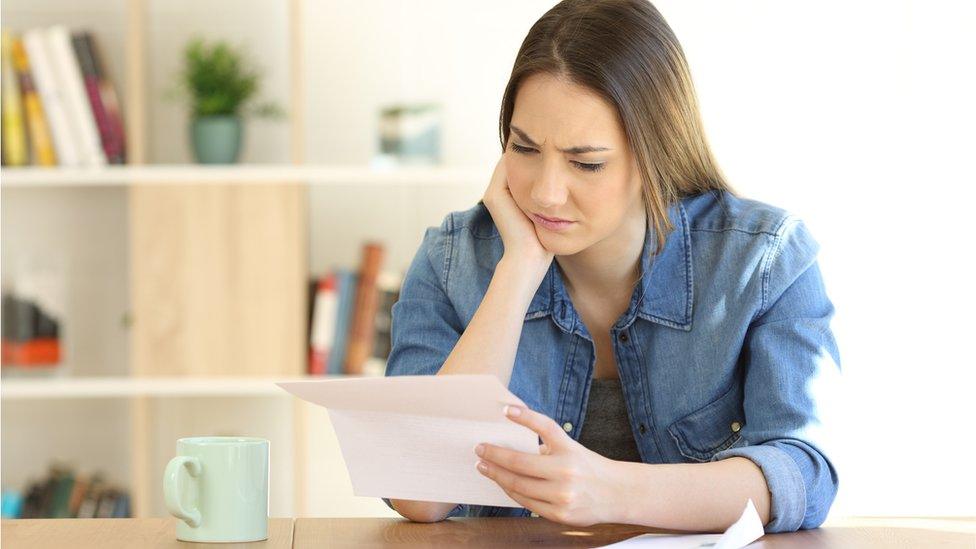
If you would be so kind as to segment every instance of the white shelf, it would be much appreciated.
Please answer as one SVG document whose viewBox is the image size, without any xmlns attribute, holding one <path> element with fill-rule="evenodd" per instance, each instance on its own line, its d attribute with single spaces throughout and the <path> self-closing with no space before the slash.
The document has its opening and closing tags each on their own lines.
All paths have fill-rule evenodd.
<svg viewBox="0 0 976 549">
<path fill-rule="evenodd" d="M 285 378 L 251 378 L 205 377 L 183 378 L 176 377 L 158 378 L 95 377 L 87 378 L 15 379 L 3 380 L 0 384 L 0 394 L 3 400 L 79 398 L 107 398 L 141 396 L 159 397 L 218 396 L 292 396 L 287 392 L 274 384 L 278 382 L 335 379 L 346 377 L 341 375 L 309 376 Z"/>
<path fill-rule="evenodd" d="M 59 376 L 51 377 L 7 377 L 0 380 L 0 396 L 4 400 L 76 398 L 105 398 L 143 396 L 157 397 L 216 396 L 290 396 L 290 394 L 274 384 L 278 382 L 336 379 L 361 376 L 336 375 L 318 376 L 307 375 L 292 377 L 154 377 L 128 377 L 124 376 L 90 377 Z M 385 360 L 372 358 L 365 361 L 363 377 L 384 375 Z"/>
<path fill-rule="evenodd" d="M 468 185 L 487 186 L 494 167 L 397 167 L 383 168 L 364 166 L 265 164 L 239 165 L 175 165 L 162 165 L 111 166 L 94 168 L 34 167 L 3 168 L 0 172 L 3 187 L 111 186 L 135 184 L 264 183 L 286 183 L 328 185 L 428 186 L 464 186 Z"/>
</svg>

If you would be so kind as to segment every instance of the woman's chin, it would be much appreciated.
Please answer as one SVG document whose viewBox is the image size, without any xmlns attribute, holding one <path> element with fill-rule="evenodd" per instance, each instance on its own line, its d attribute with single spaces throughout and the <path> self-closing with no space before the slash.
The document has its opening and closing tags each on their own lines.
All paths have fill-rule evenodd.
<svg viewBox="0 0 976 549">
<path fill-rule="evenodd" d="M 536 226 L 537 236 L 543 248 L 552 253 L 559 256 L 572 255 L 578 253 L 581 249 L 578 239 L 552 233 Z"/>
</svg>

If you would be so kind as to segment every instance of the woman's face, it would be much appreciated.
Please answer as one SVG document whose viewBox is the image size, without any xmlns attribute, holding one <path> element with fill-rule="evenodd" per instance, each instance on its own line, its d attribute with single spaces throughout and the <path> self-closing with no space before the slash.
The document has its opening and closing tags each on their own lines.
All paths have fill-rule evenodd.
<svg viewBox="0 0 976 549">
<path fill-rule="evenodd" d="M 627 221 L 643 215 L 640 180 L 632 153 L 614 107 L 587 89 L 540 72 L 525 78 L 520 85 L 516 96 L 504 158 L 510 190 L 518 206 L 533 222 L 541 244 L 555 255 L 572 255 L 612 235 Z M 571 223 L 548 225 L 536 216 L 567 220 Z"/>
</svg>

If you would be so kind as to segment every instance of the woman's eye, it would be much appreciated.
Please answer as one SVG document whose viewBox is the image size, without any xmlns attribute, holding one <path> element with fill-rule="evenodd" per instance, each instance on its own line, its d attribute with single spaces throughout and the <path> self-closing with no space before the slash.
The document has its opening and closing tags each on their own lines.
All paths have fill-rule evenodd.
<svg viewBox="0 0 976 549">
<path fill-rule="evenodd" d="M 602 170 L 604 167 L 605 163 L 585 163 L 573 161 L 573 163 L 578 169 L 589 172 L 596 172 Z M 511 149 L 515 152 L 521 154 L 528 154 L 536 152 L 534 148 L 524 147 L 514 143 L 511 143 Z"/>
<path fill-rule="evenodd" d="M 585 171 L 596 172 L 602 170 L 604 166 L 604 163 L 590 164 L 587 163 L 573 162 L 577 167 Z"/>
</svg>

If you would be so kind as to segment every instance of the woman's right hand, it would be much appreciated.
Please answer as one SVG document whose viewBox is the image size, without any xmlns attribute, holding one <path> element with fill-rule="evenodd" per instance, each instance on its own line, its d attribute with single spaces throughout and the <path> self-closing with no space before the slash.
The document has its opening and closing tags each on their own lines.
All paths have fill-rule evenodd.
<svg viewBox="0 0 976 549">
<path fill-rule="evenodd" d="M 553 253 L 543 247 L 537 235 L 534 224 L 518 206 L 508 186 L 504 155 L 502 155 L 496 166 L 489 185 L 482 199 L 490 214 L 503 240 L 504 256 L 521 265 L 526 265 L 531 268 L 537 268 L 542 272 L 547 271 L 554 257 Z"/>
</svg>

